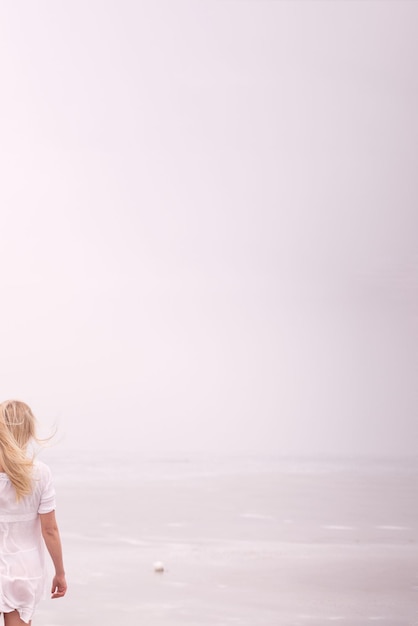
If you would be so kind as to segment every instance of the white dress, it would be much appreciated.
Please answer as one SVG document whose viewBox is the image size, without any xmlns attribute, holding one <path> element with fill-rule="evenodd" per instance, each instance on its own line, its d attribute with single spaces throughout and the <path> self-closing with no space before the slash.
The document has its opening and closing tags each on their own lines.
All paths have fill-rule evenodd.
<svg viewBox="0 0 418 626">
<path fill-rule="evenodd" d="M 35 461 L 33 474 L 34 478 L 33 492 L 17 502 L 15 491 L 7 475 L 0 472 L 0 612 L 7 613 L 17 609 L 22 620 L 27 623 L 32 619 L 35 608 L 44 595 L 46 588 L 45 546 L 41 532 L 39 513 L 47 513 L 55 510 L 55 492 L 49 467 L 40 461 Z"/>
</svg>

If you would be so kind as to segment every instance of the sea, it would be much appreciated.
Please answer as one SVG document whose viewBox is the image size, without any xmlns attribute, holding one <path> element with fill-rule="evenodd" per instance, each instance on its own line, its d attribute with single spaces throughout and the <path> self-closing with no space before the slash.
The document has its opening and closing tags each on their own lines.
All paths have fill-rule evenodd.
<svg viewBox="0 0 418 626">
<path fill-rule="evenodd" d="M 63 451 L 58 447 L 43 451 L 40 458 L 52 468 L 57 494 L 57 517 L 61 533 L 68 584 L 65 599 L 44 599 L 38 607 L 33 623 L 45 626 L 80 626 L 126 624 L 154 626 L 418 626 L 418 459 L 288 458 L 263 455 L 246 456 L 189 454 L 153 456 L 142 453 Z"/>
</svg>

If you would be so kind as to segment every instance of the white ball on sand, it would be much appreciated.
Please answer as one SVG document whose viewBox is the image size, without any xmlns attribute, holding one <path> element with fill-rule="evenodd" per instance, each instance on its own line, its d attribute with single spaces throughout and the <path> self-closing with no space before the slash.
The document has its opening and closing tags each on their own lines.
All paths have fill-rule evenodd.
<svg viewBox="0 0 418 626">
<path fill-rule="evenodd" d="M 162 562 L 161 561 L 157 561 L 156 563 L 155 561 L 153 568 L 154 566 L 154 571 L 160 573 L 164 572 L 164 566 Z"/>
</svg>

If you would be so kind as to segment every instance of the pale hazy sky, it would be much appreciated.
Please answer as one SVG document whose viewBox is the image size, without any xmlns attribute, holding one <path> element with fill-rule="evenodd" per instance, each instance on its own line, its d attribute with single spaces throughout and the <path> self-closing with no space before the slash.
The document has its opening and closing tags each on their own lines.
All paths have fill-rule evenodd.
<svg viewBox="0 0 418 626">
<path fill-rule="evenodd" d="M 2 0 L 0 7 L 1 318 L 1 397 L 26 399 L 45 426 L 57 420 L 64 448 L 138 447 L 146 451 L 263 451 L 284 454 L 412 454 L 418 452 L 417 234 L 418 230 L 418 2 L 326 2 L 79 0 Z"/>
</svg>

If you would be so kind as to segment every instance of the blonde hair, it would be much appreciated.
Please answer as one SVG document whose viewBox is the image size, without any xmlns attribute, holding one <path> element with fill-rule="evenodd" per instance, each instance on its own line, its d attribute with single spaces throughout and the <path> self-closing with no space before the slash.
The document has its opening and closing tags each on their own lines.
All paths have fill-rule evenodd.
<svg viewBox="0 0 418 626">
<path fill-rule="evenodd" d="M 23 402 L 12 400 L 0 403 L 0 467 L 8 476 L 16 492 L 17 501 L 32 492 L 32 478 L 33 460 L 27 456 L 27 446 L 31 440 L 37 440 L 36 433 L 36 420 L 29 406 Z"/>
</svg>

